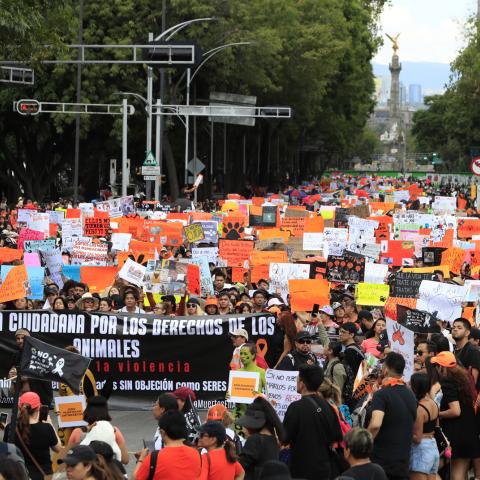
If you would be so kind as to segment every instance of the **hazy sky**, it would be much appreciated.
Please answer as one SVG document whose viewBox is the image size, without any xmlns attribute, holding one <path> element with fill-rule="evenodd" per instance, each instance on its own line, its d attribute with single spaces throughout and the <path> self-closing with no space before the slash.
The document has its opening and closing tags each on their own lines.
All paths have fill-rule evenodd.
<svg viewBox="0 0 480 480">
<path fill-rule="evenodd" d="M 381 22 L 383 32 L 393 35 L 400 32 L 399 44 L 400 48 L 399 53 L 400 61 L 410 61 L 450 63 L 455 57 L 458 51 L 464 44 L 462 32 L 465 20 L 476 11 L 477 0 L 392 0 L 392 6 L 386 8 L 383 14 Z M 384 45 L 379 51 L 373 61 L 384 64 L 389 63 L 392 54 L 391 43 L 386 37 Z"/>
</svg>

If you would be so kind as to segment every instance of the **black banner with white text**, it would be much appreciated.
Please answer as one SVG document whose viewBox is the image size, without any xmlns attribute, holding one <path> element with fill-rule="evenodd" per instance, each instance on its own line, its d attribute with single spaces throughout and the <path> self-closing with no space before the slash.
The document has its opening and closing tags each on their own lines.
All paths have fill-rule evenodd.
<svg viewBox="0 0 480 480">
<path fill-rule="evenodd" d="M 44 310 L 40 311 L 0 311 L 0 378 L 6 377 L 18 351 L 15 341 L 15 331 L 20 328 L 28 329 L 33 337 L 58 347 L 74 345 L 82 356 L 91 358 L 90 368 L 97 382 L 97 386 L 100 390 L 107 379 L 114 382 L 112 396 L 116 404 L 126 408 L 153 401 L 159 393 L 172 391 L 182 386 L 187 386 L 194 390 L 198 399 L 197 408 L 206 408 L 216 399 L 224 399 L 228 384 L 229 364 L 234 350 L 228 334 L 242 327 L 248 331 L 250 342 L 257 345 L 258 354 L 265 356 L 268 350 L 268 343 L 275 331 L 275 316 L 270 313 L 215 316 L 160 317 L 149 314 L 130 314 L 91 312 L 52 312 Z M 3 395 L 1 401 L 4 405 L 10 403 L 5 394 L 10 383 L 4 379 L 1 384 Z"/>
</svg>

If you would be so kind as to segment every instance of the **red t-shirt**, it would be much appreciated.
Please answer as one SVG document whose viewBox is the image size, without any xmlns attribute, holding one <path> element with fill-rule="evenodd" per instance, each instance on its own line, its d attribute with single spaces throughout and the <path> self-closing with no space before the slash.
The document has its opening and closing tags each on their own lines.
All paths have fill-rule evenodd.
<svg viewBox="0 0 480 480">
<path fill-rule="evenodd" d="M 154 480 L 196 480 L 200 477 L 201 471 L 201 460 L 199 452 L 195 449 L 187 446 L 170 447 L 166 446 L 159 452 L 154 476 Z M 136 480 L 147 480 L 149 475 L 151 454 L 149 454 L 142 463 L 136 475 Z"/>
<path fill-rule="evenodd" d="M 202 455 L 202 469 L 201 480 L 232 480 L 243 472 L 245 471 L 239 462 L 231 463 L 227 460 L 225 451 L 223 448 L 218 450 L 213 450 L 207 453 L 210 461 L 208 461 L 207 454 Z"/>
</svg>

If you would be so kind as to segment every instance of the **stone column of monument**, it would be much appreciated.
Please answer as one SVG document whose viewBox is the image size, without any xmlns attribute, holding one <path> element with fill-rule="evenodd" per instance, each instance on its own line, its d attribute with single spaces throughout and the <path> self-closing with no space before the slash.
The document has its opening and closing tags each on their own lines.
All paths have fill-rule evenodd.
<svg viewBox="0 0 480 480">
<path fill-rule="evenodd" d="M 389 69 L 391 73 L 391 83 L 390 98 L 389 111 L 390 121 L 392 124 L 396 121 L 398 125 L 400 117 L 400 74 L 402 67 L 399 61 L 399 57 L 396 53 L 392 56 L 392 60 L 389 66 Z"/>
</svg>

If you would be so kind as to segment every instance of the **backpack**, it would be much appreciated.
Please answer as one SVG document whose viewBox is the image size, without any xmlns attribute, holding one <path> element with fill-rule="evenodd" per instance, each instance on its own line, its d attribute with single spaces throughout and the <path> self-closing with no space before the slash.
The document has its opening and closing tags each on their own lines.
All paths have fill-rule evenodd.
<svg viewBox="0 0 480 480">
<path fill-rule="evenodd" d="M 346 379 L 342 391 L 342 400 L 345 404 L 349 406 L 354 398 L 353 395 L 354 388 L 355 376 L 350 366 L 345 362 L 340 360 L 336 360 L 333 364 L 332 369 L 332 375 L 334 369 L 337 364 L 342 364 L 345 370 L 346 374 Z"/>
</svg>

